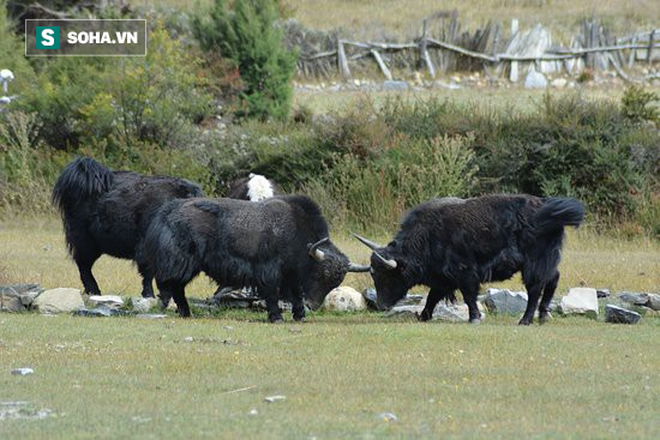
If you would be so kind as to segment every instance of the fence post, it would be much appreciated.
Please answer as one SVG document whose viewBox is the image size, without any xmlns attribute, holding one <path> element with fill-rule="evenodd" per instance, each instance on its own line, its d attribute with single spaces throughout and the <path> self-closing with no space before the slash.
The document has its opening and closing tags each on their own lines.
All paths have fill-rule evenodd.
<svg viewBox="0 0 660 440">
<path fill-rule="evenodd" d="M 511 61 L 510 66 L 510 81 L 516 83 L 519 78 L 518 63 L 517 61 Z M 519 24 L 518 19 L 512 19 L 511 24 L 511 33 L 513 39 L 515 36 L 518 32 Z"/>
<path fill-rule="evenodd" d="M 427 38 L 427 19 L 423 19 L 423 31 L 421 40 L 420 45 L 420 57 L 426 65 L 429 71 L 430 77 L 435 78 L 436 77 L 435 70 L 434 66 L 429 54 L 427 46 L 428 45 Z"/>
<path fill-rule="evenodd" d="M 342 76 L 346 78 L 350 78 L 351 74 L 348 64 L 344 48 L 344 44 L 342 40 L 338 38 L 337 42 L 338 64 L 339 71 Z"/>
<path fill-rule="evenodd" d="M 647 63 L 650 64 L 652 63 L 652 55 L 654 43 L 654 39 L 656 30 L 654 29 L 653 29 L 650 34 L 649 39 L 649 44 L 647 56 Z"/>
</svg>

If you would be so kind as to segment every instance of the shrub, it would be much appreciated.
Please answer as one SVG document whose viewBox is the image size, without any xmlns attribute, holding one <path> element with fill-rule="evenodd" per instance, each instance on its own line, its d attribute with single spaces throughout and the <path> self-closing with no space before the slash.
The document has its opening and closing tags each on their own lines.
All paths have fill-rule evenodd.
<svg viewBox="0 0 660 440">
<path fill-rule="evenodd" d="M 275 23 L 278 17 L 278 10 L 273 0 L 248 0 L 228 3 L 224 0 L 216 0 L 210 12 L 210 21 L 198 16 L 193 19 L 194 33 L 204 49 L 208 51 L 220 51 L 222 55 L 234 61 L 239 70 L 245 88 L 240 93 L 241 102 L 237 111 L 238 116 L 256 117 L 263 120 L 269 118 L 284 119 L 289 115 L 292 93 L 291 79 L 295 71 L 296 54 L 285 48 L 282 42 L 282 31 Z"/>
<path fill-rule="evenodd" d="M 642 86 L 636 85 L 631 85 L 626 89 L 622 98 L 622 111 L 624 116 L 630 120 L 637 123 L 645 121 L 656 122 L 660 122 L 660 110 L 657 108 L 660 103 L 660 98 L 656 93 L 647 91 Z"/>
</svg>

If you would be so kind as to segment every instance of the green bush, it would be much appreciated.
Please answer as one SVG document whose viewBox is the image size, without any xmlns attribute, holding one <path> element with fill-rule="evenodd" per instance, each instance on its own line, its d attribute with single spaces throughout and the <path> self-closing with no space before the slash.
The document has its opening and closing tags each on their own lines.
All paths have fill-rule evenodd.
<svg viewBox="0 0 660 440">
<path fill-rule="evenodd" d="M 240 116 L 254 117 L 263 120 L 268 118 L 285 119 L 289 114 L 292 95 L 291 81 L 295 71 L 296 53 L 284 47 L 282 39 L 282 30 L 277 26 L 278 10 L 276 3 L 272 0 L 247 0 L 228 3 L 224 0 L 215 0 L 208 19 L 197 16 L 193 21 L 194 32 L 202 47 L 208 51 L 219 51 L 223 56 L 232 59 L 239 70 L 245 88 L 240 93 L 240 102 L 236 112 Z"/>
</svg>

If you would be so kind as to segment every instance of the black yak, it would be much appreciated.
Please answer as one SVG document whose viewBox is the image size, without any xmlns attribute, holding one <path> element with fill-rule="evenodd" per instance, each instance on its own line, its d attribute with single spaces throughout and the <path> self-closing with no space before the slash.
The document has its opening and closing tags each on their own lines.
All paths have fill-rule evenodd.
<svg viewBox="0 0 660 440">
<path fill-rule="evenodd" d="M 394 240 L 384 247 L 357 236 L 364 243 L 373 250 L 371 258 L 371 273 L 377 292 L 377 303 L 384 308 L 390 308 L 414 285 L 422 284 L 430 288 L 425 307 L 419 317 L 423 321 L 431 319 L 433 311 L 439 300 L 451 297 L 456 289 L 460 290 L 469 309 L 470 322 L 479 323 L 481 317 L 476 303 L 481 282 L 507 280 L 520 270 L 528 295 L 528 306 L 519 324 L 527 325 L 531 324 L 540 297 L 539 320 L 542 324 L 547 318 L 550 304 L 559 279 L 558 267 L 565 226 L 580 226 L 585 214 L 583 203 L 571 198 L 542 198 L 526 195 L 490 195 L 466 200 L 452 198 L 434 199 L 418 205 L 406 215 Z"/>
<path fill-rule="evenodd" d="M 250 173 L 248 177 L 239 179 L 233 182 L 227 195 L 228 198 L 258 202 L 277 195 L 281 194 L 275 183 L 263 176 L 258 174 Z"/>
<path fill-rule="evenodd" d="M 68 250 L 78 267 L 85 292 L 94 295 L 101 295 L 100 290 L 91 270 L 96 260 L 103 254 L 125 259 L 134 259 L 137 244 L 144 234 L 149 223 L 163 203 L 176 198 L 201 197 L 203 193 L 199 186 L 186 180 L 161 176 L 148 176 L 126 171 L 113 171 L 91 158 L 77 158 L 64 168 L 55 185 L 52 196 L 53 203 L 61 213 Z M 153 297 L 152 277 L 147 268 L 138 264 L 138 269 L 143 279 L 142 296 Z"/>
<path fill-rule="evenodd" d="M 267 304 L 269 321 L 274 322 L 283 320 L 277 304 L 280 294 L 291 294 L 293 319 L 300 321 L 304 319 L 303 291 L 305 301 L 313 309 L 320 307 L 327 293 L 342 282 L 348 271 L 367 271 L 370 267 L 353 265 L 329 240 L 327 224 L 315 202 L 304 196 L 282 196 L 256 202 L 228 199 L 196 199 L 172 201 L 162 207 L 148 229 L 138 255 L 139 264 L 148 265 L 155 277 L 163 302 L 173 298 L 182 317 L 189 317 L 190 312 L 184 291 L 185 286 L 202 271 L 221 285 L 254 287 Z"/>
</svg>

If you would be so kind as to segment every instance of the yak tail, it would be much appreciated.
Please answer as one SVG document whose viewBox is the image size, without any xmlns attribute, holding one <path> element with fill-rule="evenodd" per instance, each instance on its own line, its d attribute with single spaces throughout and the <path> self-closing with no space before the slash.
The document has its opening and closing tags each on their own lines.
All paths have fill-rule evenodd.
<svg viewBox="0 0 660 440">
<path fill-rule="evenodd" d="M 566 226 L 571 226 L 578 227 L 584 219 L 585 213 L 584 205 L 579 200 L 572 198 L 548 198 L 534 217 L 535 234 L 541 235 L 557 231 L 562 229 Z"/>
<path fill-rule="evenodd" d="M 92 158 L 84 157 L 78 157 L 64 168 L 57 181 L 53 190 L 52 197 L 52 204 L 63 214 L 69 207 L 73 208 L 83 202 L 97 197 L 108 190 L 113 182 L 113 176 L 112 171 Z"/>
</svg>

